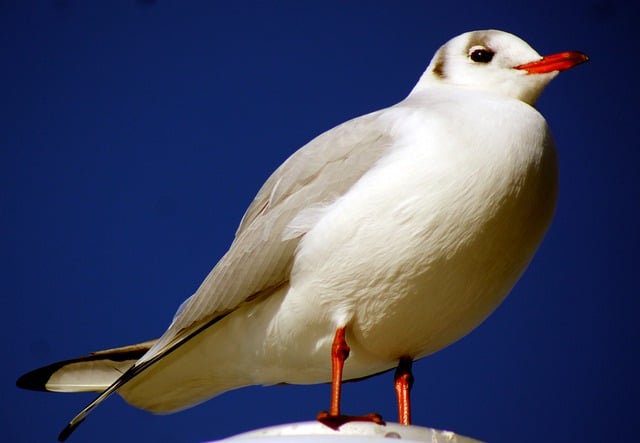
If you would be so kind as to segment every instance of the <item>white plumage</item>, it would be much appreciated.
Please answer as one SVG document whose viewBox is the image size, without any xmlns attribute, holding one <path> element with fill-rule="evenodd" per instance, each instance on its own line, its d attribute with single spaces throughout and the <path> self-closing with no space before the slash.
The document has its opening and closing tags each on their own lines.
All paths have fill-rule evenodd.
<svg viewBox="0 0 640 443">
<path fill-rule="evenodd" d="M 543 58 L 520 39 L 508 33 L 492 30 L 472 32 L 456 37 L 439 50 L 409 97 L 396 105 L 347 122 L 317 137 L 290 157 L 264 184 L 243 218 L 232 245 L 192 297 L 181 306 L 168 330 L 156 342 L 142 345 L 145 354 L 120 365 L 133 365 L 122 378 L 100 376 L 90 389 L 107 391 L 70 423 L 72 430 L 93 407 L 114 391 L 135 406 L 161 414 L 184 409 L 230 389 L 255 384 L 330 382 L 331 376 L 330 348 L 336 329 L 345 326 L 351 353 L 345 365 L 345 379 L 367 376 L 395 367 L 401 357 L 420 358 L 447 346 L 472 330 L 498 306 L 530 262 L 550 223 L 555 207 L 557 175 L 554 145 L 544 118 L 532 106 L 546 84 L 560 71 L 587 59 L 570 52 L 566 67 L 528 68 Z M 72 361 L 51 368 L 43 389 L 63 390 L 63 375 L 71 391 L 78 390 L 72 380 L 84 367 Z M 94 359 L 84 374 L 91 374 L 103 359 Z"/>
</svg>

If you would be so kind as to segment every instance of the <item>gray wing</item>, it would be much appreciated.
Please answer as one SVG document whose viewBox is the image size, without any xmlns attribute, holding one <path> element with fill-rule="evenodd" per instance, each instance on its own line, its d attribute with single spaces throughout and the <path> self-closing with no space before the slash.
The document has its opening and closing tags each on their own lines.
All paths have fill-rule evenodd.
<svg viewBox="0 0 640 443">
<path fill-rule="evenodd" d="M 370 169 L 383 155 L 390 142 L 390 136 L 381 118 L 383 110 L 348 121 L 319 136 L 296 152 L 278 168 L 264 184 L 247 210 L 240 224 L 231 247 L 209 274 L 193 296 L 185 301 L 176 314 L 170 327 L 143 360 L 147 360 L 165 349 L 177 340 L 189 334 L 205 322 L 231 311 L 248 299 L 267 294 L 288 281 L 295 250 L 302 236 L 314 224 L 313 209 L 328 205 L 342 195 Z M 290 224 L 306 212 L 303 224 L 291 230 Z"/>
<path fill-rule="evenodd" d="M 59 435 L 59 441 L 65 441 L 95 407 L 147 368 L 213 324 L 217 318 L 231 311 L 248 299 L 260 296 L 266 297 L 275 289 L 288 281 L 296 247 L 304 233 L 314 225 L 316 208 L 328 205 L 343 194 L 367 172 L 384 154 L 392 140 L 382 117 L 384 110 L 347 122 L 321 135 L 295 153 L 276 170 L 263 186 L 243 217 L 231 247 L 209 274 L 195 293 L 181 305 L 166 333 L 131 367 L 74 417 Z"/>
</svg>

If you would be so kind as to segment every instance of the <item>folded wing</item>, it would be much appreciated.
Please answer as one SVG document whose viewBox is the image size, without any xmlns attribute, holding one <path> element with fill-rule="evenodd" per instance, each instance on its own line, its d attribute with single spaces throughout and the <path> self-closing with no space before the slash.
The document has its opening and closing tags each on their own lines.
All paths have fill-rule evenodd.
<svg viewBox="0 0 640 443">
<path fill-rule="evenodd" d="M 295 251 L 301 238 L 315 223 L 314 216 L 321 216 L 322 211 L 308 209 L 329 205 L 341 196 L 369 170 L 384 154 L 391 143 L 391 137 L 384 124 L 378 122 L 385 111 L 381 110 L 347 122 L 317 137 L 295 153 L 275 171 L 263 186 L 244 215 L 231 247 L 209 274 L 195 293 L 181 305 L 168 329 L 145 354 L 72 419 L 59 436 L 60 441 L 65 441 L 91 411 L 122 386 L 158 361 L 214 324 L 245 301 L 268 296 L 278 287 L 288 281 Z"/>
<path fill-rule="evenodd" d="M 142 361 L 148 360 L 200 326 L 233 310 L 244 301 L 267 295 L 288 280 L 296 248 L 303 234 L 315 224 L 314 215 L 320 216 L 322 212 L 313 209 L 329 205 L 343 194 L 371 168 L 383 155 L 390 142 L 390 136 L 375 123 L 383 110 L 347 122 L 318 137 L 295 153 L 274 172 L 260 190 L 243 217 L 231 247 L 193 295 L 178 310 L 170 327 Z M 291 227 L 290 223 L 301 220 L 300 214 L 304 220 L 303 229 L 298 226 Z"/>
</svg>

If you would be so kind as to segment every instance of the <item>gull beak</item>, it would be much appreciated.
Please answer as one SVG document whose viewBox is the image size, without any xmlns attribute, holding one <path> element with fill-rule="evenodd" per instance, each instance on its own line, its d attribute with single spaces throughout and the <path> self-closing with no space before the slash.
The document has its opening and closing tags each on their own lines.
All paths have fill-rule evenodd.
<svg viewBox="0 0 640 443">
<path fill-rule="evenodd" d="M 514 69 L 523 70 L 530 74 L 541 74 L 556 71 L 562 71 L 572 68 L 577 65 L 585 62 L 589 60 L 589 57 L 585 54 L 578 51 L 568 51 L 542 57 L 540 60 L 539 60 L 514 67 Z"/>
</svg>

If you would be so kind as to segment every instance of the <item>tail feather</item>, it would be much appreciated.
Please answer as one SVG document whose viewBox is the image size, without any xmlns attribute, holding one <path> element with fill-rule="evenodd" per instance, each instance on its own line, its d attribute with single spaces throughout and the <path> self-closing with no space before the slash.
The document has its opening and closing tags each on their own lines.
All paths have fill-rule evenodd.
<svg viewBox="0 0 640 443">
<path fill-rule="evenodd" d="M 66 392 L 97 391 L 101 393 L 83 409 L 71 420 L 58 436 L 59 441 L 65 441 L 84 420 L 89 413 L 105 400 L 144 371 L 194 338 L 226 316 L 228 312 L 211 318 L 196 327 L 188 333 L 176 338 L 162 349 L 158 350 L 144 360 L 140 360 L 153 347 L 157 340 L 148 341 L 140 344 L 96 352 L 83 357 L 52 364 L 35 370 L 21 376 L 16 383 L 18 387 L 32 390 Z"/>
<path fill-rule="evenodd" d="M 172 353 L 193 338 L 216 323 L 227 315 L 226 313 L 215 317 L 204 323 L 188 334 L 180 337 L 170 344 L 164 349 L 158 351 L 150 357 L 137 364 L 134 364 L 122 374 L 109 386 L 104 390 L 71 420 L 58 436 L 60 442 L 66 441 L 68 438 L 84 420 L 88 414 L 107 398 L 148 368 Z M 155 341 L 145 343 L 150 350 Z"/>
<path fill-rule="evenodd" d="M 143 343 L 117 348 L 95 352 L 82 357 L 58 362 L 33 370 L 23 375 L 16 381 L 16 385 L 20 388 L 39 391 L 60 392 L 101 392 L 111 385 L 152 347 L 156 340 L 152 340 Z"/>
</svg>

